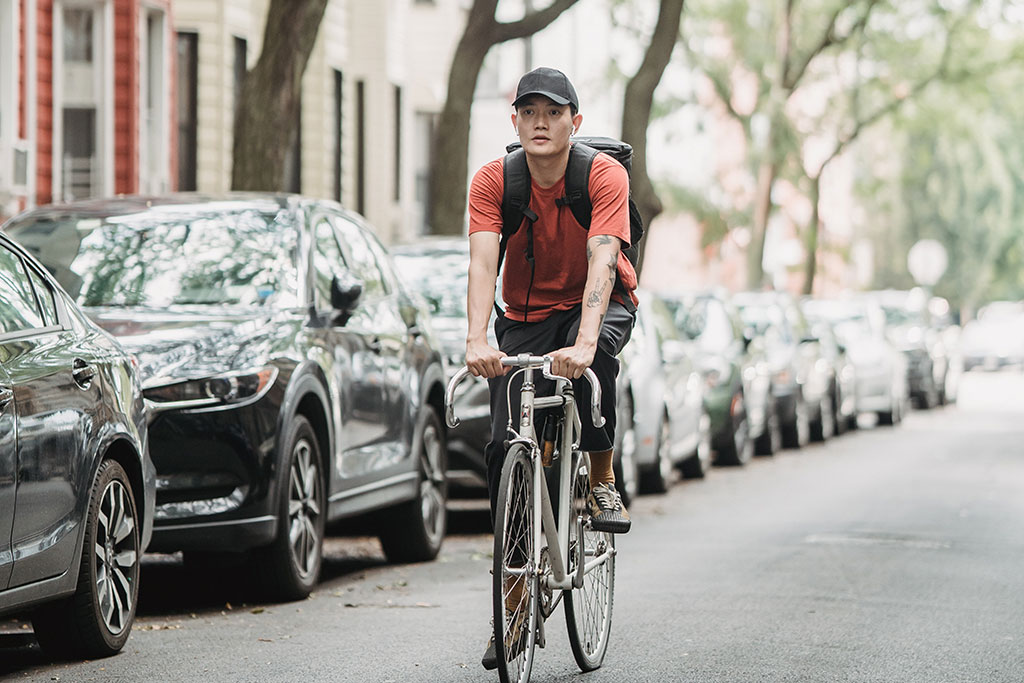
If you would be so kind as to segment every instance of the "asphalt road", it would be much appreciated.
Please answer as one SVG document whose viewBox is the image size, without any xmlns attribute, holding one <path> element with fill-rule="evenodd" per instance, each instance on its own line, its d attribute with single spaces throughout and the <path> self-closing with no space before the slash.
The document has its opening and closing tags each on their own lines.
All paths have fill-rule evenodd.
<svg viewBox="0 0 1024 683">
<path fill-rule="evenodd" d="M 869 425 L 824 444 L 756 460 L 745 468 L 716 469 L 703 481 L 682 481 L 666 496 L 641 498 L 633 507 L 634 530 L 620 538 L 612 644 L 603 669 L 580 675 L 567 645 L 561 609 L 549 620 L 547 649 L 538 651 L 533 681 L 665 681 L 828 681 L 998 683 L 1024 679 L 1024 373 L 971 373 L 965 376 L 959 406 L 912 412 L 897 429 Z M 452 513 L 453 530 L 437 563 L 389 566 L 372 538 L 335 537 L 329 541 L 323 583 L 309 600 L 286 604 L 260 604 L 238 577 L 191 573 L 176 557 L 153 556 L 144 565 L 139 619 L 123 653 L 107 660 L 69 663 L 49 661 L 34 644 L 26 625 L 16 619 L 0 620 L 0 679 L 51 681 L 497 681 L 478 665 L 488 630 L 490 545 L 485 508 L 471 503 Z"/>
</svg>

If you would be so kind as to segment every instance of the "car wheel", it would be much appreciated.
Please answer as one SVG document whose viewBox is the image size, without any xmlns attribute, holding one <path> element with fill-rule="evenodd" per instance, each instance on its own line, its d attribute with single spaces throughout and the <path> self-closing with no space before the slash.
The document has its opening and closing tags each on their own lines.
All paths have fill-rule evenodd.
<svg viewBox="0 0 1024 683">
<path fill-rule="evenodd" d="M 724 436 L 721 442 L 721 447 L 718 451 L 715 463 L 720 465 L 731 466 L 743 466 L 751 460 L 754 452 L 754 441 L 750 438 L 749 419 L 747 415 L 742 392 L 732 398 L 732 403 L 734 416 L 731 421 L 730 429 Z"/>
<path fill-rule="evenodd" d="M 656 448 L 656 461 L 653 466 L 641 474 L 641 491 L 649 493 L 664 493 L 668 491 L 673 472 L 673 464 L 671 458 L 671 431 L 669 419 L 667 414 L 663 414 L 659 430 L 658 440 Z"/>
<path fill-rule="evenodd" d="M 447 463 L 445 436 L 437 412 L 428 406 L 421 421 L 418 441 L 414 439 L 419 467 L 419 497 L 403 504 L 386 514 L 380 538 L 385 555 L 392 562 L 419 562 L 433 560 L 440 550 L 446 530 L 447 481 L 446 477 Z"/>
<path fill-rule="evenodd" d="M 292 418 L 282 454 L 282 475 L 279 485 L 278 529 L 275 541 L 262 551 L 263 560 L 260 564 L 265 592 L 272 598 L 283 600 L 298 600 L 307 597 L 317 583 L 321 569 L 326 509 L 326 500 L 320 448 L 310 422 L 300 414 Z"/>
<path fill-rule="evenodd" d="M 776 409 L 774 403 L 770 402 L 766 408 L 765 424 L 763 432 L 758 436 L 755 442 L 755 454 L 771 456 L 782 448 L 782 431 L 779 417 Z"/>
<path fill-rule="evenodd" d="M 614 470 L 616 481 L 616 488 L 620 494 L 624 505 L 629 506 L 638 494 L 639 490 L 639 475 L 636 457 L 636 434 L 633 416 L 633 405 L 631 397 L 627 392 L 619 402 L 619 414 L 616 435 Z"/>
<path fill-rule="evenodd" d="M 810 424 L 808 412 L 808 407 L 802 396 L 798 395 L 796 402 L 795 413 L 795 417 L 792 423 L 783 426 L 782 431 L 782 440 L 783 446 L 791 448 L 801 448 L 808 443 L 810 435 Z"/>
<path fill-rule="evenodd" d="M 130 634 L 135 614 L 139 588 L 140 530 L 141 524 L 128 475 L 117 461 L 108 459 L 101 464 L 94 483 L 88 508 L 81 560 L 78 569 L 77 589 L 74 595 L 39 608 L 32 616 L 36 637 L 43 649 L 50 653 L 91 658 L 110 656 L 121 650 Z"/>
<path fill-rule="evenodd" d="M 840 391 L 837 389 L 832 398 L 832 410 L 834 418 L 835 429 L 834 432 L 837 437 L 843 434 L 849 429 L 849 424 L 851 420 L 851 416 L 841 414 L 841 409 L 844 399 Z"/>
<path fill-rule="evenodd" d="M 680 469 L 685 478 L 704 478 L 710 468 L 712 458 L 710 418 L 705 410 L 700 417 L 698 431 L 698 443 L 693 453 L 681 463 Z"/>
<path fill-rule="evenodd" d="M 835 415 L 831 398 L 827 397 L 821 400 L 817 419 L 811 422 L 809 430 L 810 438 L 815 441 L 824 441 L 833 436 L 835 432 Z"/>
</svg>

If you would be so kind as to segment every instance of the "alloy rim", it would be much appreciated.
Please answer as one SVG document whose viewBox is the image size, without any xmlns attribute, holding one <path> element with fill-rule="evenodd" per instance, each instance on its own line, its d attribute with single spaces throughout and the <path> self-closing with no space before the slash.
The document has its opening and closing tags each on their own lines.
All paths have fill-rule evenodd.
<svg viewBox="0 0 1024 683">
<path fill-rule="evenodd" d="M 443 470 L 443 458 L 444 446 L 437 426 L 429 422 L 424 429 L 421 458 L 423 477 L 420 487 L 421 511 L 425 531 L 432 544 L 438 544 L 444 532 L 445 512 L 445 474 Z"/>
<path fill-rule="evenodd" d="M 293 564 L 302 577 L 309 577 L 317 568 L 321 550 L 321 541 L 319 529 L 319 522 L 322 511 L 322 489 L 316 459 L 310 441 L 301 438 L 294 447 L 289 481 L 289 542 Z"/>
<path fill-rule="evenodd" d="M 137 589 L 138 562 L 139 558 L 135 514 L 128 491 L 120 481 L 111 481 L 104 490 L 101 498 L 95 544 L 96 592 L 102 617 L 107 630 L 114 635 L 122 633 L 129 625 L 133 613 Z"/>
</svg>

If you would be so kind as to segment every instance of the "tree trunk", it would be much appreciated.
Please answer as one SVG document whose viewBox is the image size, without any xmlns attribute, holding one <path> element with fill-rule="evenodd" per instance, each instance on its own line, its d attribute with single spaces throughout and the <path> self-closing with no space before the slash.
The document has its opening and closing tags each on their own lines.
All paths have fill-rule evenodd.
<svg viewBox="0 0 1024 683">
<path fill-rule="evenodd" d="M 805 274 L 803 289 L 804 295 L 811 295 L 816 274 L 817 261 L 816 257 L 819 240 L 820 222 L 820 188 L 821 172 L 813 177 L 810 198 L 812 205 L 812 214 L 807 231 L 806 242 L 806 249 Z"/>
<path fill-rule="evenodd" d="M 630 183 L 632 195 L 643 221 L 645 228 L 649 228 L 654 218 L 662 212 L 663 206 L 655 191 L 647 170 L 646 158 L 647 144 L 647 133 L 652 110 L 654 93 L 670 60 L 677 40 L 685 0 L 661 0 L 657 22 L 642 63 L 625 87 L 622 128 L 622 139 L 633 147 L 633 159 Z M 641 244 L 637 268 L 638 277 L 642 269 L 644 253 L 643 242 Z"/>
<path fill-rule="evenodd" d="M 771 193 L 781 160 L 776 141 L 786 99 L 797 84 L 788 84 L 790 70 L 792 22 L 795 0 L 780 0 L 779 30 L 776 36 L 776 70 L 770 94 L 768 124 L 763 151 L 764 156 L 759 169 L 755 198 L 752 232 L 748 253 L 748 288 L 759 289 L 766 284 L 764 280 L 763 259 L 767 228 L 771 213 Z"/>
<path fill-rule="evenodd" d="M 488 51 L 496 44 L 533 35 L 547 26 L 578 0 L 553 0 L 543 9 L 535 10 L 529 9 L 521 20 L 504 24 L 495 20 L 495 16 L 498 0 L 474 0 L 463 35 L 456 49 L 449 74 L 447 99 L 441 113 L 435 134 L 434 155 L 431 161 L 429 212 L 430 231 L 435 234 L 462 235 L 464 231 L 467 195 L 469 137 L 472 103 L 480 70 Z"/>
<path fill-rule="evenodd" d="M 495 25 L 492 5 L 490 17 L 477 9 L 482 3 L 476 2 L 470 14 L 465 31 L 456 48 L 449 75 L 447 98 L 438 121 L 430 178 L 431 195 L 429 224 L 434 234 L 463 235 L 467 196 L 469 137 L 472 103 L 480 70 L 487 53 L 494 44 L 493 31 Z"/>
<path fill-rule="evenodd" d="M 279 191 L 284 189 L 284 164 L 288 148 L 296 130 L 302 76 L 308 62 L 328 0 L 270 0 L 261 54 L 255 66 L 246 76 L 236 108 L 235 133 L 233 148 L 232 190 Z"/>
<path fill-rule="evenodd" d="M 772 161 L 763 161 L 759 169 L 754 201 L 753 222 L 751 233 L 751 238 L 748 248 L 748 277 L 747 288 L 754 290 L 759 289 L 765 284 L 764 280 L 763 259 L 767 225 L 770 214 L 771 204 L 771 192 L 777 170 L 776 164 Z"/>
</svg>

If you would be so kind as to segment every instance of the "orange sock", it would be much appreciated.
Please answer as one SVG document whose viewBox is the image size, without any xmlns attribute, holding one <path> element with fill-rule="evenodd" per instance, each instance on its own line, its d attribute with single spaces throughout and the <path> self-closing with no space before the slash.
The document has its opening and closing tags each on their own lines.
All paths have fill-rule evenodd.
<svg viewBox="0 0 1024 683">
<path fill-rule="evenodd" d="M 592 487 L 602 483 L 615 484 L 615 477 L 612 463 L 613 461 L 613 450 L 599 452 L 590 452 L 590 482 Z"/>
</svg>

